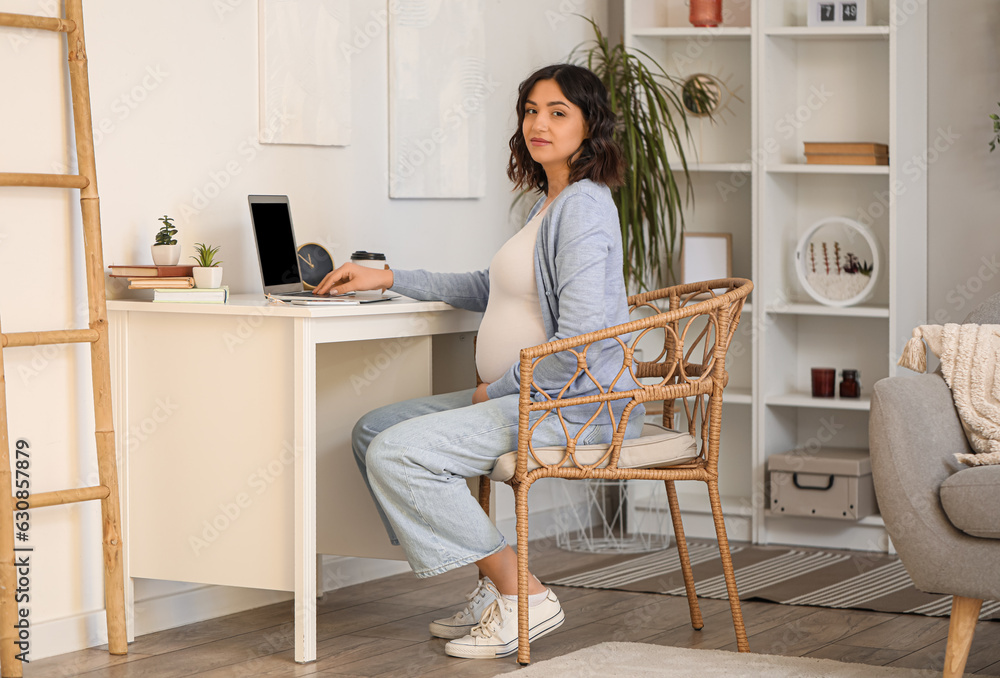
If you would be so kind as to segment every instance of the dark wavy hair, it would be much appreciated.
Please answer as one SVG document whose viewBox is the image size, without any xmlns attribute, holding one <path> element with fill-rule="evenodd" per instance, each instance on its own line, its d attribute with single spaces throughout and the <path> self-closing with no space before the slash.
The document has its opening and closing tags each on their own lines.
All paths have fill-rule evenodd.
<svg viewBox="0 0 1000 678">
<path fill-rule="evenodd" d="M 587 137 L 570 163 L 570 183 L 586 178 L 613 188 L 623 185 L 624 160 L 621 149 L 614 137 L 615 117 L 610 106 L 607 88 L 593 72 L 581 66 L 563 63 L 551 65 L 537 70 L 519 85 L 516 108 L 518 125 L 509 143 L 511 153 L 506 173 L 517 189 L 532 188 L 547 194 L 548 184 L 543 166 L 532 159 L 522 134 L 526 100 L 535 84 L 542 80 L 554 80 L 568 100 L 581 109 L 586 123 Z"/>
</svg>

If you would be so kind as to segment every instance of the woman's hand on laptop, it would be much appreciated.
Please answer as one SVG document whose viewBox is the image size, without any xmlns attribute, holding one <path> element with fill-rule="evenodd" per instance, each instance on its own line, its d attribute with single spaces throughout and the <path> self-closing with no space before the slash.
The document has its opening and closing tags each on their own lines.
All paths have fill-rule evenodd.
<svg viewBox="0 0 1000 678">
<path fill-rule="evenodd" d="M 386 290 L 392 287 L 394 280 L 393 272 L 388 269 L 375 269 L 362 266 L 352 263 L 345 263 L 324 277 L 320 284 L 313 290 L 314 294 L 322 295 L 327 294 L 341 294 L 355 291 Z"/>
</svg>

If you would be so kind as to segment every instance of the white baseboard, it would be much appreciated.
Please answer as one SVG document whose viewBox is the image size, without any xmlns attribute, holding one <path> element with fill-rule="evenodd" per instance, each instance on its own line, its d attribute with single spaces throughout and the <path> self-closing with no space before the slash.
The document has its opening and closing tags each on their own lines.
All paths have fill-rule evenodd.
<svg viewBox="0 0 1000 678">
<path fill-rule="evenodd" d="M 192 585 L 192 588 L 135 601 L 135 634 L 140 636 L 292 599 L 292 594 L 287 592 L 209 585 Z M 104 609 L 33 624 L 29 660 L 36 660 L 107 644 L 106 619 Z M 330 556 L 323 556 L 323 590 L 331 590 L 365 582 L 411 570 L 406 562 L 398 561 Z"/>
<path fill-rule="evenodd" d="M 405 561 L 336 556 L 324 556 L 323 565 L 322 591 L 328 591 L 411 571 L 409 564 Z"/>
<path fill-rule="evenodd" d="M 291 595 L 286 592 L 206 585 L 184 590 L 173 594 L 137 601 L 135 612 L 137 636 L 230 614 L 290 599 Z M 33 624 L 29 660 L 35 660 L 107 644 L 106 618 L 104 610 L 98 610 Z"/>
<path fill-rule="evenodd" d="M 287 592 L 209 585 L 192 585 L 181 590 L 137 600 L 135 611 L 135 634 L 140 636 L 292 599 L 293 595 Z M 106 616 L 102 609 L 38 623 L 32 626 L 31 645 L 29 659 L 36 660 L 107 644 Z M 410 571 L 409 565 L 402 561 L 333 556 L 323 556 L 322 590 L 328 591 Z M 556 534 L 558 508 L 532 512 L 530 521 L 531 538 L 536 539 Z M 498 521 L 498 527 L 512 545 L 516 544 L 515 518 Z"/>
</svg>

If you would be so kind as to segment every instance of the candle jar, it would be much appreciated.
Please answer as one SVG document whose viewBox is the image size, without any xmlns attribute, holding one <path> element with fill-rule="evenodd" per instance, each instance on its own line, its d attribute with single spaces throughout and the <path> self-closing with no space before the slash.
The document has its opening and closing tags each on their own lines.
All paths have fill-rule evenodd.
<svg viewBox="0 0 1000 678">
<path fill-rule="evenodd" d="M 858 376 L 858 370 L 854 369 L 844 369 L 842 372 L 842 379 L 839 391 L 841 398 L 860 398 L 861 385 Z"/>
<path fill-rule="evenodd" d="M 717 27 L 723 22 L 722 11 L 722 0 L 690 0 L 689 20 L 692 25 L 698 27 Z"/>
<path fill-rule="evenodd" d="M 834 397 L 835 393 L 836 371 L 834 368 L 812 368 L 811 372 L 812 380 L 812 397 L 830 398 Z"/>
</svg>

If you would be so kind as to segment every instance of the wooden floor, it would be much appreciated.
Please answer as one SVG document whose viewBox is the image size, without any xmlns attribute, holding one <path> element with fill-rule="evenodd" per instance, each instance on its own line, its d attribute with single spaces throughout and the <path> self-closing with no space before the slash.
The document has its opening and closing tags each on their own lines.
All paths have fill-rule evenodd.
<svg viewBox="0 0 1000 678">
<path fill-rule="evenodd" d="M 465 603 L 465 594 L 476 585 L 476 571 L 470 566 L 422 581 L 409 573 L 329 592 L 318 603 L 318 662 L 295 665 L 292 648 L 292 603 L 283 603 L 140 637 L 130 646 L 128 657 L 111 657 L 104 646 L 38 661 L 24 667 L 26 678 L 66 678 L 70 676 L 132 678 L 287 676 L 440 676 L 457 677 L 490 676 L 518 669 L 514 657 L 501 660 L 460 660 L 444 655 L 445 640 L 430 638 L 426 627 L 431 620 L 447 616 Z M 870 664 L 942 670 L 949 620 L 942 618 L 747 602 L 743 606 L 752 652 L 815 657 Z M 531 646 L 534 663 L 608 640 L 641 642 L 684 647 L 735 650 L 735 639 L 727 602 L 701 599 L 706 626 L 699 632 L 690 627 L 686 599 L 670 596 L 556 587 L 567 619 L 561 628 Z M 967 667 L 969 673 L 1000 676 L 1000 622 L 979 622 Z M 547 544 L 532 544 L 532 564 L 582 563 L 589 556 L 561 551 Z"/>
</svg>

